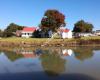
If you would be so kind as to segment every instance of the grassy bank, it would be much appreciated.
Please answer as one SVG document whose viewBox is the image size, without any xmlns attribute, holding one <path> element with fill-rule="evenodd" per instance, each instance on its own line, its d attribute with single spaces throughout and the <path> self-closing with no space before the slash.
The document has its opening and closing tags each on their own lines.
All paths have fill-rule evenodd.
<svg viewBox="0 0 100 80">
<path fill-rule="evenodd" d="M 0 41 L 0 46 L 43 46 L 41 45 L 48 46 L 70 46 L 85 45 L 100 45 L 100 36 L 96 37 L 85 37 L 74 39 L 63 39 L 65 40 L 61 39 L 55 39 L 41 38 L 19 38 L 15 37 L 9 38 L 1 38 Z"/>
</svg>

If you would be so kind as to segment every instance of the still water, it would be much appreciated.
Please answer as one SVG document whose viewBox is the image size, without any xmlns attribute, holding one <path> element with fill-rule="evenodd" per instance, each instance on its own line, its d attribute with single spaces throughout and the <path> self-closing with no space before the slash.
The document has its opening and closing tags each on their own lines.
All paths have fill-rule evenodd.
<svg viewBox="0 0 100 80">
<path fill-rule="evenodd" d="M 15 48 L 11 49 L 5 48 L 1 48 L 0 51 L 0 80 L 100 80 L 100 47 L 81 47 L 67 48 L 57 47 L 54 47 L 50 48 Z"/>
</svg>

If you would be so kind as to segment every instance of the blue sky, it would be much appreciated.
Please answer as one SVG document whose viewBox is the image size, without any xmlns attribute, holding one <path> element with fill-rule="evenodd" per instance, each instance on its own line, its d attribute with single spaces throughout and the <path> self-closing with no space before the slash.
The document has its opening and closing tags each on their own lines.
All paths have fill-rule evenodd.
<svg viewBox="0 0 100 80">
<path fill-rule="evenodd" d="M 66 27 L 72 30 L 74 26 L 74 22 L 75 23 L 80 20 L 82 19 L 93 24 L 94 26 L 94 30 L 99 29 L 100 29 L 100 0 L 0 0 L 0 29 L 5 29 L 11 22 L 12 24 L 12 22 L 20 25 L 32 27 L 33 26 L 37 27 L 40 23 L 45 11 L 48 9 L 56 9 L 63 13 L 66 17 L 66 20 L 65 20 L 67 24 Z"/>
</svg>

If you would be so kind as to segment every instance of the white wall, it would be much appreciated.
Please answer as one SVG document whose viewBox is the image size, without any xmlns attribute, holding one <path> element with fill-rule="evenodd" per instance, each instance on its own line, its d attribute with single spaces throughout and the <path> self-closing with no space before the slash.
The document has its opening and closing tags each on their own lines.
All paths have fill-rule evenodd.
<svg viewBox="0 0 100 80">
<path fill-rule="evenodd" d="M 72 32 L 70 31 L 68 32 L 64 32 L 63 31 L 62 36 L 63 40 L 65 38 L 72 38 Z"/>
<path fill-rule="evenodd" d="M 32 33 L 34 32 L 22 32 L 22 36 L 21 37 L 27 38 L 32 37 Z"/>
</svg>

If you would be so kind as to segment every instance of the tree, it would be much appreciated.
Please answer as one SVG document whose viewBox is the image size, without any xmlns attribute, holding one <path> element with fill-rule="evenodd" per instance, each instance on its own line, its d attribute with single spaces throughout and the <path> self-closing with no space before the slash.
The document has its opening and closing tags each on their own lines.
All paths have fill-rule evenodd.
<svg viewBox="0 0 100 80">
<path fill-rule="evenodd" d="M 75 58 L 79 60 L 84 61 L 84 60 L 92 58 L 94 54 L 93 52 L 93 48 L 89 47 L 78 47 L 78 48 L 74 50 Z"/>
<path fill-rule="evenodd" d="M 0 28 L 0 37 L 2 37 L 3 36 L 3 32 Z"/>
<path fill-rule="evenodd" d="M 85 20 L 81 20 L 77 22 L 74 24 L 73 32 L 91 32 L 93 28 L 93 25 L 90 23 L 83 21 Z"/>
<path fill-rule="evenodd" d="M 35 30 L 32 34 L 32 37 L 35 38 L 40 38 L 41 37 L 40 32 L 39 30 Z"/>
<path fill-rule="evenodd" d="M 51 50 L 50 52 L 46 51 L 43 52 L 45 53 L 40 56 L 42 66 L 45 72 L 48 76 L 57 76 L 63 72 L 64 72 L 65 68 L 65 66 L 66 60 L 62 58 L 61 57 L 58 53 L 59 52 L 55 50 L 53 51 Z"/>
<path fill-rule="evenodd" d="M 44 30 L 45 28 L 46 32 L 49 28 L 50 29 L 53 31 L 57 31 L 55 30 L 62 26 L 64 27 L 66 25 L 65 21 L 65 17 L 62 13 L 57 10 L 47 10 L 44 15 L 44 16 L 41 21 L 41 29 Z"/>
<path fill-rule="evenodd" d="M 9 37 L 13 36 L 13 32 L 16 32 L 18 30 L 22 30 L 24 26 L 20 26 L 14 23 L 13 23 L 9 24 L 9 25 L 4 31 L 4 37 Z"/>
<path fill-rule="evenodd" d="M 21 58 L 23 58 L 23 56 L 24 55 L 15 53 L 12 51 L 4 51 L 4 52 L 8 59 L 12 61 L 12 62 Z"/>
</svg>

